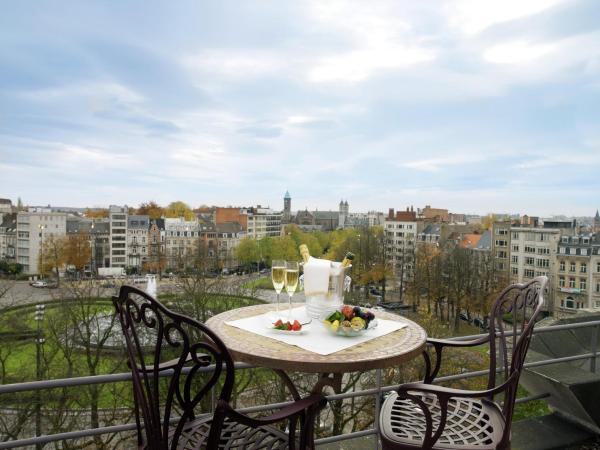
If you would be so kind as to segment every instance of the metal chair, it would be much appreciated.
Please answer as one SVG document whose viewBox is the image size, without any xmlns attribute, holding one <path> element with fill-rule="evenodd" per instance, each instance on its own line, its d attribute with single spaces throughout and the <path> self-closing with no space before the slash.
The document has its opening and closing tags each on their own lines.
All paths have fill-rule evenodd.
<svg viewBox="0 0 600 450">
<path fill-rule="evenodd" d="M 427 339 L 437 355 L 433 367 L 428 353 L 424 352 L 426 373 L 424 383 L 403 384 L 385 400 L 380 415 L 380 433 L 383 450 L 423 449 L 500 450 L 510 449 L 510 430 L 519 379 L 536 320 L 544 302 L 543 295 L 548 279 L 544 277 L 539 277 L 527 283 L 508 286 L 499 296 L 490 313 L 490 330 L 487 336 L 469 341 L 456 341 Z M 442 350 L 446 347 L 466 348 L 479 345 L 489 342 L 490 362 L 487 390 L 471 391 L 447 388 L 431 384 L 439 372 L 442 359 Z M 494 395 L 504 393 L 502 406 L 494 402 Z M 504 330 L 511 320 L 510 333 Z M 497 372 L 503 375 L 497 382 Z"/>
<path fill-rule="evenodd" d="M 323 395 L 314 395 L 301 399 L 289 379 L 285 380 L 296 401 L 266 417 L 252 418 L 233 409 L 229 404 L 234 382 L 234 363 L 225 345 L 208 327 L 193 319 L 171 311 L 148 294 L 134 287 L 125 285 L 121 288 L 118 297 L 112 297 L 124 333 L 129 365 L 132 370 L 138 441 L 139 448 L 149 450 L 200 449 L 304 449 L 312 445 L 312 427 L 314 414 L 327 403 Z M 213 413 L 197 414 L 199 408 L 210 409 L 210 398 L 206 398 L 212 389 L 219 393 Z M 288 420 L 288 433 L 284 432 L 270 425 Z M 201 370 L 214 364 L 214 371 Z M 296 437 L 296 428 L 300 421 L 300 434 Z"/>
</svg>

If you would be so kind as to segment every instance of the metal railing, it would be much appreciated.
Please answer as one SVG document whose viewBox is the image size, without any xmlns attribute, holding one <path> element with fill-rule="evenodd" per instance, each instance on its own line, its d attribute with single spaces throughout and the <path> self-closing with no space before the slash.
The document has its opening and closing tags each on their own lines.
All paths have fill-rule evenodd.
<svg viewBox="0 0 600 450">
<path fill-rule="evenodd" d="M 123 373 L 37 381 L 0 385 L 0 395 L 53 389 L 130 381 L 132 377 L 131 372 Z M 381 386 L 382 378 L 381 369 L 377 369 L 375 374 L 376 382 L 376 387 L 371 389 L 365 389 L 344 393 L 325 396 L 329 401 L 340 400 L 358 397 L 375 396 L 374 427 L 370 429 L 317 439 L 315 443 L 319 445 L 379 434 L 379 411 L 381 404 L 381 395 L 397 389 L 398 385 Z M 0 450 L 29 446 L 37 446 L 57 441 L 70 440 L 136 430 L 136 423 L 124 424 L 38 436 L 10 441 L 0 442 Z M 534 334 L 539 334 L 571 329 L 592 328 L 590 352 L 571 356 L 525 363 L 523 367 L 528 368 L 589 359 L 591 372 L 596 372 L 597 344 L 598 332 L 600 325 L 600 320 L 572 324 L 538 327 L 534 329 Z M 436 378 L 436 383 L 441 383 L 483 376 L 488 374 L 489 370 L 481 370 Z M 293 402 L 282 402 L 243 408 L 238 410 L 245 413 L 266 411 L 289 405 Z M 517 399 L 516 403 L 522 403 L 550 397 L 549 392 Z M 448 338 L 456 341 L 477 339 L 488 334 L 474 335 Z M 235 370 L 243 370 L 258 367 L 243 363 L 235 363 Z M 215 365 L 200 368 L 201 372 L 214 372 Z M 159 376 L 168 377 L 173 374 L 173 370 L 164 370 Z M 512 332 L 504 332 L 506 337 L 512 336 Z M 374 446 L 378 449 L 378 440 L 374 439 Z"/>
</svg>

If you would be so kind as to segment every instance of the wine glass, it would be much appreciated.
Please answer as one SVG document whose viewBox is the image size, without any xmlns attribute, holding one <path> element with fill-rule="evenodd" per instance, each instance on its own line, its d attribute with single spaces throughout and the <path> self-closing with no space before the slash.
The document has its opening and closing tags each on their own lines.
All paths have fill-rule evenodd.
<svg viewBox="0 0 600 450">
<path fill-rule="evenodd" d="M 291 321 L 292 299 L 297 287 L 299 279 L 299 266 L 298 262 L 292 261 L 286 261 L 285 266 L 285 287 L 289 297 L 288 320 Z"/>
<path fill-rule="evenodd" d="M 273 315 L 275 321 L 280 319 L 279 314 L 280 310 L 279 299 L 280 294 L 285 284 L 285 280 L 286 264 L 284 260 L 273 260 L 271 270 L 271 277 L 274 289 L 277 293 L 276 306 L 276 312 L 274 317 Z"/>
</svg>

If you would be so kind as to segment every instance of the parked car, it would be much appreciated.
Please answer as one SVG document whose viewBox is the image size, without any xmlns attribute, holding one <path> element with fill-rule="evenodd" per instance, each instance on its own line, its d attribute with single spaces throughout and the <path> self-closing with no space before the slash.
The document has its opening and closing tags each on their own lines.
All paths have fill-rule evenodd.
<svg viewBox="0 0 600 450">
<path fill-rule="evenodd" d="M 46 288 L 48 285 L 49 284 L 45 281 L 40 280 L 30 283 L 31 286 L 35 288 Z"/>
</svg>

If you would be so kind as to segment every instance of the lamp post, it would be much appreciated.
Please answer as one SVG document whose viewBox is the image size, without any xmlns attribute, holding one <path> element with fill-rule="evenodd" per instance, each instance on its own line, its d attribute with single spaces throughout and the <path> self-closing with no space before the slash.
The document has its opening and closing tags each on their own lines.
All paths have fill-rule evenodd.
<svg viewBox="0 0 600 450">
<path fill-rule="evenodd" d="M 95 257 L 96 257 L 95 252 L 96 241 L 94 233 L 94 229 L 95 225 L 93 221 L 90 230 L 91 245 L 90 264 L 90 278 L 94 277 L 93 276 L 93 265 Z"/>
<path fill-rule="evenodd" d="M 43 231 L 46 227 L 45 225 L 39 224 L 38 223 L 40 242 L 40 264 L 39 271 L 40 279 L 43 278 Z"/>
<path fill-rule="evenodd" d="M 43 346 L 45 339 L 44 339 L 41 325 L 44 317 L 45 309 L 45 304 L 38 304 L 35 308 L 35 320 L 37 325 L 36 340 L 36 377 L 39 382 L 42 378 L 42 372 L 41 361 Z M 35 416 L 35 432 L 37 437 L 41 435 L 41 391 L 37 389 L 36 393 Z M 40 450 L 43 448 L 43 444 L 36 444 L 36 450 Z"/>
</svg>

